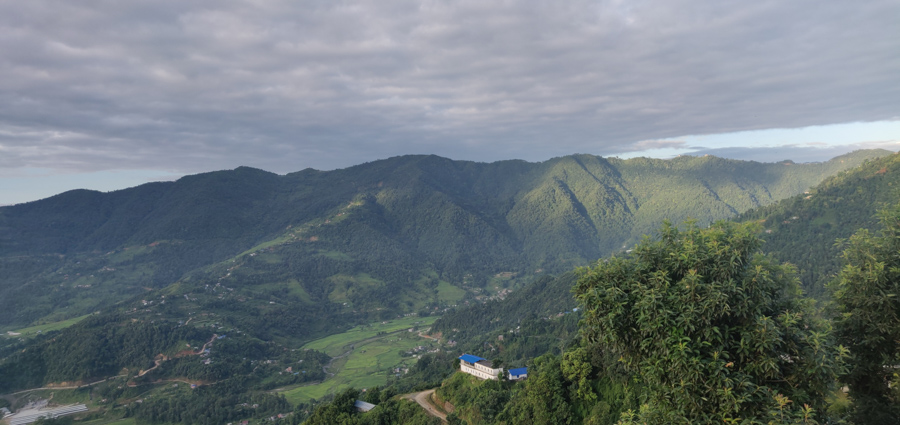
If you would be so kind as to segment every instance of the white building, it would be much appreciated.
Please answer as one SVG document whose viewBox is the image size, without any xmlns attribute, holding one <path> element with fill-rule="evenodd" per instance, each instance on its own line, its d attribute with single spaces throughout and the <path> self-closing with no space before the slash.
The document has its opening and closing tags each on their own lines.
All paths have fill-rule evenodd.
<svg viewBox="0 0 900 425">
<path fill-rule="evenodd" d="M 477 356 L 465 354 L 459 357 L 461 370 L 462 372 L 467 373 L 481 379 L 490 379 L 497 380 L 502 370 L 501 368 L 493 368 L 492 362 Z"/>
<path fill-rule="evenodd" d="M 508 372 L 508 379 L 511 381 L 516 381 L 521 380 L 527 378 L 527 366 L 522 368 L 510 369 Z"/>
</svg>

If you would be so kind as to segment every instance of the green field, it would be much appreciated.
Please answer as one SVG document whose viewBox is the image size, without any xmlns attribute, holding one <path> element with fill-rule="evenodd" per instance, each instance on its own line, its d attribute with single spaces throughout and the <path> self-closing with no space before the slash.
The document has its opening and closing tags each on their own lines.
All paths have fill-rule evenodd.
<svg viewBox="0 0 900 425">
<path fill-rule="evenodd" d="M 15 337 L 33 337 L 39 332 L 45 332 L 63 329 L 73 325 L 90 316 L 91 314 L 80 316 L 66 320 L 50 323 L 33 326 L 13 331 L 11 332 L 22 334 Z M 9 337 L 8 333 L 2 335 Z"/>
<path fill-rule="evenodd" d="M 443 302 L 452 303 L 458 302 L 465 297 L 466 291 L 445 281 L 439 281 L 437 288 L 438 299 Z"/>
<path fill-rule="evenodd" d="M 312 399 L 320 399 L 324 396 L 349 387 L 364 388 L 385 385 L 391 369 L 399 367 L 408 367 L 415 363 L 416 357 L 404 357 L 399 354 L 419 346 L 432 347 L 434 343 L 426 338 L 419 337 L 417 332 L 406 331 L 418 324 L 420 329 L 430 326 L 438 317 L 417 318 L 413 317 L 383 323 L 381 322 L 355 328 L 347 332 L 330 336 L 307 344 L 303 348 L 311 348 L 323 351 L 333 357 L 346 356 L 335 360 L 328 371 L 335 374 L 320 383 L 293 388 L 282 393 L 290 403 L 306 402 Z M 378 335 L 381 331 L 387 334 Z"/>
<path fill-rule="evenodd" d="M 382 322 L 376 322 L 371 324 L 359 326 L 351 329 L 346 332 L 329 336 L 306 344 L 301 348 L 308 349 L 314 349 L 324 352 L 330 356 L 336 357 L 346 352 L 350 346 L 370 338 L 376 337 L 379 332 L 391 333 L 411 328 L 417 325 L 422 329 L 426 328 L 435 322 L 439 316 L 430 316 L 425 318 L 414 317 L 410 317 Z"/>
</svg>

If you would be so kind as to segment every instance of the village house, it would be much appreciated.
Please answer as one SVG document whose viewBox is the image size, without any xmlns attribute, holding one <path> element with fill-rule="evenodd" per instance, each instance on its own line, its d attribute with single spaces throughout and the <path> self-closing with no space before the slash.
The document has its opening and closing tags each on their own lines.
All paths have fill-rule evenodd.
<svg viewBox="0 0 900 425">
<path fill-rule="evenodd" d="M 481 379 L 490 379 L 497 380 L 502 370 L 501 368 L 493 368 L 493 364 L 487 360 L 477 356 L 466 354 L 459 357 L 460 361 L 460 367 L 462 372 L 469 374 Z"/>
<path fill-rule="evenodd" d="M 511 381 L 516 381 L 524 379 L 527 377 L 527 366 L 522 368 L 510 369 L 508 372 L 508 379 Z"/>
</svg>

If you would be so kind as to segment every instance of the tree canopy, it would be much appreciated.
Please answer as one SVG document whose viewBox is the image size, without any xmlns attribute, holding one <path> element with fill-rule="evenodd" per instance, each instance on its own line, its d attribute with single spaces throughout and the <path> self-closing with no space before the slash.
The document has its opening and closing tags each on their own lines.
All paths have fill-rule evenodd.
<svg viewBox="0 0 900 425">
<path fill-rule="evenodd" d="M 864 229 L 860 230 L 847 241 L 843 256 L 845 264 L 838 277 L 831 285 L 838 315 L 834 319 L 835 331 L 841 343 L 846 344 L 851 353 L 850 370 L 845 379 L 850 389 L 850 395 L 853 400 L 853 415 L 856 423 L 877 424 L 900 424 L 900 395 L 897 391 L 896 369 L 900 362 L 900 203 L 891 209 L 882 211 L 879 215 L 882 226 L 881 233 L 877 236 Z M 893 378 L 895 382 L 893 390 L 889 384 Z"/>
<path fill-rule="evenodd" d="M 625 415 L 623 422 L 638 420 L 645 423 L 727 423 L 810 422 L 824 410 L 824 400 L 842 367 L 842 349 L 833 345 L 827 324 L 817 319 L 809 302 L 802 299 L 793 267 L 777 264 L 758 253 L 761 242 L 753 226 L 721 222 L 704 229 L 689 221 L 681 230 L 667 222 L 659 231 L 658 239 L 645 238 L 628 257 L 602 260 L 593 267 L 584 269 L 574 292 L 584 307 L 583 332 L 587 342 L 604 345 L 621 356 L 621 361 L 647 385 L 646 404 L 639 414 Z"/>
</svg>

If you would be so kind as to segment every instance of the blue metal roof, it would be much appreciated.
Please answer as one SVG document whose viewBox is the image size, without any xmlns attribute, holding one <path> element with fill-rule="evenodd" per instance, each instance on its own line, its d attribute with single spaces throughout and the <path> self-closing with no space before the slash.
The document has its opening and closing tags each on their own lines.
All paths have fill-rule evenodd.
<svg viewBox="0 0 900 425">
<path fill-rule="evenodd" d="M 523 375 L 527 374 L 527 367 L 522 367 L 524 368 L 518 368 L 509 370 L 509 374 L 515 376 Z"/>
<path fill-rule="evenodd" d="M 470 363 L 476 363 L 479 361 L 486 360 L 482 358 L 477 356 L 466 354 L 464 354 L 458 358 L 461 360 Z"/>
</svg>

